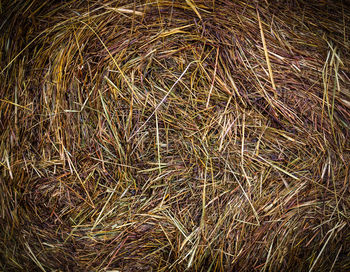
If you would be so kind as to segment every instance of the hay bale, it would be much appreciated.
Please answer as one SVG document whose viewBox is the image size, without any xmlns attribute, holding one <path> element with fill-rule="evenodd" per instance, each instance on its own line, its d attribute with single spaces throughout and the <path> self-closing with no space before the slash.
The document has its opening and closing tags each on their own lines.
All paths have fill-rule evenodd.
<svg viewBox="0 0 350 272">
<path fill-rule="evenodd" d="M 0 255 L 3 271 L 185 271 L 330 271 L 350 270 L 349 193 L 350 129 L 349 6 L 340 3 L 299 1 L 155 1 L 57 1 L 19 1 L 5 2 L 1 8 L 2 18 L 0 91 L 1 139 Z"/>
</svg>

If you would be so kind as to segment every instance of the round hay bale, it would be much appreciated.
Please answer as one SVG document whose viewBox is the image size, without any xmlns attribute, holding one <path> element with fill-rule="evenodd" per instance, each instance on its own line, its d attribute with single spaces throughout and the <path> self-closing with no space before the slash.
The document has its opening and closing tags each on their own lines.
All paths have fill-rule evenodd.
<svg viewBox="0 0 350 272">
<path fill-rule="evenodd" d="M 349 173 L 350 151 L 350 61 L 349 57 L 350 9 L 345 2 L 317 1 L 145 1 L 28 1 L 5 1 L 1 7 L 0 62 L 1 121 L 0 234 L 1 268 L 5 271 L 328 271 L 350 271 L 350 208 Z"/>
</svg>

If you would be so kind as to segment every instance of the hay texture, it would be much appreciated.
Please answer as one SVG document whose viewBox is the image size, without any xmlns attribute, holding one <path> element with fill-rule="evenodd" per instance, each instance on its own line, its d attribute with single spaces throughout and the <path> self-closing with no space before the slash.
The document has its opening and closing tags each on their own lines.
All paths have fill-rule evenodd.
<svg viewBox="0 0 350 272">
<path fill-rule="evenodd" d="M 350 271 L 350 202 L 349 173 L 350 151 L 350 9 L 346 1 L 199 1 L 191 0 L 127 1 L 119 0 L 63 1 L 1 1 L 0 69 L 0 159 L 0 258 L 2 271 Z"/>
</svg>

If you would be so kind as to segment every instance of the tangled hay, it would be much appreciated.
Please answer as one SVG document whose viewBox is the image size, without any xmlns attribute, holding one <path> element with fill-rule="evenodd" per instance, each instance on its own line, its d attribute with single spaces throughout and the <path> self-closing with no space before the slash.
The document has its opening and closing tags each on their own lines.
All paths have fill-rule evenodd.
<svg viewBox="0 0 350 272">
<path fill-rule="evenodd" d="M 0 258 L 3 271 L 338 271 L 350 271 L 350 202 L 349 173 L 350 151 L 350 10 L 346 3 L 322 1 L 207 1 L 180 0 L 144 1 L 105 0 L 83 1 L 17 1 L 2 2 L 0 47 L 1 137 Z"/>
</svg>

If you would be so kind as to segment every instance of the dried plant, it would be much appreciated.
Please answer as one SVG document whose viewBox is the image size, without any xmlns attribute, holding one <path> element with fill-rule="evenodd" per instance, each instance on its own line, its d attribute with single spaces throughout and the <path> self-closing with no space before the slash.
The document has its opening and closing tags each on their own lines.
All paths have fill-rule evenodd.
<svg viewBox="0 0 350 272">
<path fill-rule="evenodd" d="M 0 259 L 2 271 L 350 271 L 350 191 L 349 186 L 350 144 L 350 7 L 343 1 L 209 1 L 181 0 L 135 1 L 114 0 L 64 1 L 15 0 L 0 2 L 0 71 L 0 159 Z"/>
</svg>

